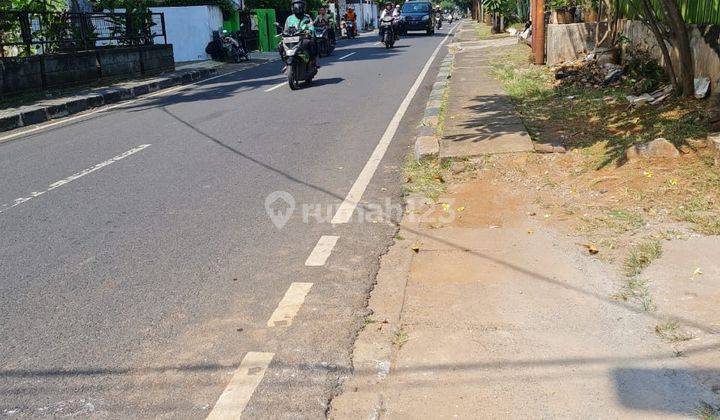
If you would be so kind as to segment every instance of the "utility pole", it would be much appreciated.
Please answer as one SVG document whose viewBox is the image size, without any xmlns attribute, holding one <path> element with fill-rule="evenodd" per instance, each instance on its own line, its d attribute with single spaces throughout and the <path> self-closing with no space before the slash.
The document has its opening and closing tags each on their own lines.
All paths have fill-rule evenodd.
<svg viewBox="0 0 720 420">
<path fill-rule="evenodd" d="M 532 20 L 532 46 L 534 57 L 534 63 L 537 65 L 543 65 L 545 62 L 545 0 L 534 0 L 533 4 L 534 6 L 534 12 Z"/>
</svg>

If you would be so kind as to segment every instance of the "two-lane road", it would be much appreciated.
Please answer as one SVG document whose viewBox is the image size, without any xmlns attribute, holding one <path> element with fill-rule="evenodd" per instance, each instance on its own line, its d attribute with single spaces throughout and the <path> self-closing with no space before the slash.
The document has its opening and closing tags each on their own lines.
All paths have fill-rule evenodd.
<svg viewBox="0 0 720 420">
<path fill-rule="evenodd" d="M 245 410 L 244 415 L 322 417 L 341 377 L 350 374 L 352 341 L 363 320 L 365 303 L 380 256 L 391 242 L 394 228 L 384 223 L 329 223 L 337 210 L 353 191 L 369 203 L 400 203 L 400 169 L 434 78 L 436 62 L 443 58 L 446 28 L 441 35 L 404 37 L 393 50 L 386 50 L 370 35 L 342 44 L 332 57 L 326 58 L 313 86 L 290 92 L 276 61 L 26 133 L 0 145 L 0 416 L 70 414 L 117 418 L 159 417 L 196 418 Z M 275 226 L 266 211 L 266 197 L 277 190 L 290 194 L 295 210 L 281 229 Z M 281 200 L 269 204 L 273 212 L 293 210 Z M 383 158 L 373 164 L 371 156 Z"/>
</svg>

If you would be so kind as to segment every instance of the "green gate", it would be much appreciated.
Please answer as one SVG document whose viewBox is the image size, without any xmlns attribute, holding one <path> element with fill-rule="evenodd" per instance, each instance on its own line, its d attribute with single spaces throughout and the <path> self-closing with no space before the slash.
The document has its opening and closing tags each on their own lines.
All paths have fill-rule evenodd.
<svg viewBox="0 0 720 420">
<path fill-rule="evenodd" d="M 276 37 L 277 32 L 275 27 L 276 17 L 274 9 L 253 9 L 257 16 L 258 42 L 259 50 L 264 52 L 271 51 L 275 51 L 277 47 L 278 41 Z"/>
</svg>

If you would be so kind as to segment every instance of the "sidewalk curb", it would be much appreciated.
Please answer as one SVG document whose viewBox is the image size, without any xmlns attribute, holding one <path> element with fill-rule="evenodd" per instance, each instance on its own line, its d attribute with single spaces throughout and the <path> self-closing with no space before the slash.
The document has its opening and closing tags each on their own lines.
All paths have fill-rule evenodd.
<svg viewBox="0 0 720 420">
<path fill-rule="evenodd" d="M 428 99 L 420 126 L 418 127 L 414 145 L 414 158 L 418 161 L 435 158 L 439 155 L 439 140 L 437 130 L 442 114 L 442 104 L 448 88 L 454 61 L 454 53 L 451 49 L 441 62 L 440 68 Z"/>
<path fill-rule="evenodd" d="M 64 117 L 91 109 L 139 97 L 163 89 L 183 84 L 188 84 L 218 74 L 217 68 L 204 68 L 193 70 L 182 70 L 164 77 L 160 77 L 139 82 L 126 82 L 118 85 L 100 89 L 95 91 L 59 99 L 46 101 L 41 105 L 28 105 L 20 107 L 0 115 L 0 132 L 28 126 Z"/>
<path fill-rule="evenodd" d="M 218 71 L 219 67 L 184 70 L 179 70 L 163 76 L 137 82 L 121 82 L 116 85 L 62 98 L 41 101 L 42 105 L 27 105 L 12 109 L 0 111 L 0 132 L 8 131 L 41 123 L 79 113 L 87 110 L 136 98 L 175 86 L 191 84 L 216 75 L 223 74 Z M 240 70 L 251 68 L 275 60 L 268 60 L 261 63 L 254 62 L 255 65 Z"/>
</svg>

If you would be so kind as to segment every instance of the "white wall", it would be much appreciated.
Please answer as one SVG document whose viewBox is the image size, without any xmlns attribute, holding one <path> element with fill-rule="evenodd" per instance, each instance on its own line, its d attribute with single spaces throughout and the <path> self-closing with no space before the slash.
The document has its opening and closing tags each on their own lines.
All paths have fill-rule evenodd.
<svg viewBox="0 0 720 420">
<path fill-rule="evenodd" d="M 356 13 L 358 16 L 358 29 L 364 29 L 365 23 L 370 23 L 373 27 L 373 28 L 377 27 L 377 20 L 378 16 L 377 11 L 377 4 L 373 2 L 369 4 L 365 3 L 361 4 L 352 4 L 355 8 Z"/>
<path fill-rule="evenodd" d="M 175 62 L 204 60 L 209 58 L 205 52 L 206 45 L 212 40 L 212 31 L 221 30 L 223 22 L 222 12 L 218 6 L 184 6 L 182 7 L 151 7 L 152 12 L 164 13 L 167 36 L 167 42 L 173 45 L 174 57 Z M 158 42 L 162 38 L 157 38 Z"/>
</svg>

